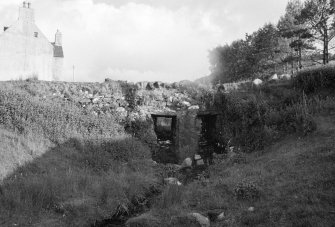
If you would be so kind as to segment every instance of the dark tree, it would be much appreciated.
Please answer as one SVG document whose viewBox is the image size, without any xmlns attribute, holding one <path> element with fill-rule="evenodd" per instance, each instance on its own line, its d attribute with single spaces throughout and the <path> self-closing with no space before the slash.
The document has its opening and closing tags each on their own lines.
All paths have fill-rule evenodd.
<svg viewBox="0 0 335 227">
<path fill-rule="evenodd" d="M 306 1 L 300 15 L 296 18 L 299 22 L 304 24 L 309 31 L 311 31 L 311 35 L 317 40 L 321 41 L 323 47 L 322 50 L 323 60 L 323 64 L 329 63 L 329 44 L 331 40 L 335 37 L 335 33 L 334 29 L 335 25 L 335 7 L 334 9 L 335 0 L 306 0 Z"/>
</svg>

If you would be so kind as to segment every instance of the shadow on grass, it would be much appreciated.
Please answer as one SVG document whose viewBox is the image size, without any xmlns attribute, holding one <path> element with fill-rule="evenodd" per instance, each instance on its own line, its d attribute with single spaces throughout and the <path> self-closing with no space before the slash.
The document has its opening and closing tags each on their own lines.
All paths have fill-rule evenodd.
<svg viewBox="0 0 335 227">
<path fill-rule="evenodd" d="M 0 226 L 11 226 L 87 226 L 95 221 L 110 218 L 112 214 L 126 216 L 134 212 L 136 204 L 145 204 L 148 196 L 156 190 L 158 184 L 154 173 L 149 149 L 140 142 L 129 137 L 125 137 L 116 139 L 92 140 L 71 139 L 60 145 L 50 149 L 44 154 L 30 162 L 18 168 L 10 175 L 5 178 L 0 186 Z"/>
</svg>

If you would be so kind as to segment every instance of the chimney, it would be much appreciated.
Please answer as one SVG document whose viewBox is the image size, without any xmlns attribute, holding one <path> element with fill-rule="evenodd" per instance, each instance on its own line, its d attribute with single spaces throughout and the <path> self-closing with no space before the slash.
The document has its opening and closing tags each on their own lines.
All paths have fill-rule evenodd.
<svg viewBox="0 0 335 227">
<path fill-rule="evenodd" d="M 19 13 L 19 20 L 27 23 L 34 23 L 34 12 L 32 8 L 31 9 L 31 5 L 28 1 L 28 4 L 27 2 L 23 2 L 23 6 L 21 8 L 20 6 Z"/>
<path fill-rule="evenodd" d="M 58 46 L 62 46 L 62 34 L 57 28 L 57 31 L 55 35 L 55 45 Z"/>
</svg>

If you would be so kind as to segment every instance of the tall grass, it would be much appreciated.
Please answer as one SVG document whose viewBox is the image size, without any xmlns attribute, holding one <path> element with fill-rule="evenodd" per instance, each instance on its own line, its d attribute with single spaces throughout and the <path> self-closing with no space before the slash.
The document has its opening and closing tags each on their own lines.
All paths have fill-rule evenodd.
<svg viewBox="0 0 335 227">
<path fill-rule="evenodd" d="M 327 89 L 333 92 L 334 92 L 335 86 L 335 66 L 333 65 L 326 65 L 326 66 L 310 68 L 301 71 L 297 73 L 293 80 L 293 83 L 295 87 L 300 89 L 306 92 L 307 94 L 316 92 L 321 91 Z"/>
<path fill-rule="evenodd" d="M 0 124 L 2 128 L 15 138 L 29 138 L 29 144 L 37 149 L 42 149 L 38 146 L 40 140 L 48 140 L 57 146 L 45 146 L 43 151 L 35 151 L 37 155 L 22 155 L 23 159 L 19 163 L 16 159 L 11 163 L 13 172 L 4 179 L 0 187 L 0 225 L 34 225 L 39 224 L 43 227 L 53 219 L 59 226 L 87 226 L 97 220 L 109 218 L 116 213 L 126 214 L 133 211 L 135 205 L 133 201 L 141 201 L 158 185 L 150 158 L 151 154 L 149 148 L 136 139 L 125 133 L 124 129 L 113 117 L 92 115 L 85 113 L 82 109 L 71 102 L 51 100 L 40 95 L 38 90 L 34 91 L 30 86 L 40 82 L 30 81 L 25 83 L 30 91 L 9 86 L 0 88 Z M 17 153 L 24 152 L 20 149 Z"/>
<path fill-rule="evenodd" d="M 245 152 L 249 152 L 261 149 L 266 145 L 288 134 L 295 133 L 299 133 L 305 135 L 317 129 L 312 116 L 314 106 L 309 104 L 311 98 L 306 95 L 303 91 L 295 90 L 286 86 L 282 87 L 279 86 L 275 88 L 266 86 L 245 92 L 225 94 L 221 93 L 216 94 L 213 108 L 219 113 L 217 123 L 217 136 L 216 140 L 221 144 L 227 144 L 229 140 L 231 145 L 239 147 Z"/>
</svg>

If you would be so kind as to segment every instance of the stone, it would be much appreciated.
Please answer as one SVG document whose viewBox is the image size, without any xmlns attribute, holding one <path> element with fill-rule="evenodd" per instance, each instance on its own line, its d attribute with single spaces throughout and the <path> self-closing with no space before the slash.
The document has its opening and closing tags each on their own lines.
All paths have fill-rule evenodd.
<svg viewBox="0 0 335 227">
<path fill-rule="evenodd" d="M 190 214 L 174 216 L 171 219 L 171 226 L 186 227 L 210 227 L 210 222 L 208 218 L 198 213 L 190 213 Z"/>
<path fill-rule="evenodd" d="M 279 79 L 277 74 L 275 74 L 271 76 L 270 79 L 271 80 L 278 80 Z"/>
<path fill-rule="evenodd" d="M 186 158 L 181 165 L 181 169 L 186 168 L 191 168 L 192 166 L 192 159 L 190 158 Z"/>
<path fill-rule="evenodd" d="M 253 207 L 249 207 L 248 210 L 250 212 L 252 212 L 256 209 Z"/>
<path fill-rule="evenodd" d="M 221 213 L 217 216 L 218 221 L 219 220 L 223 220 L 225 217 L 225 213 L 223 212 Z"/>
<path fill-rule="evenodd" d="M 210 222 L 208 218 L 201 214 L 197 213 L 191 213 L 190 216 L 194 217 L 198 223 L 199 223 L 201 227 L 210 227 Z"/>
<path fill-rule="evenodd" d="M 199 160 L 203 158 L 198 154 L 195 154 L 194 157 L 195 160 Z"/>
<path fill-rule="evenodd" d="M 205 164 L 203 159 L 198 159 L 200 160 L 196 160 L 196 165 L 199 166 L 205 165 Z"/>
<path fill-rule="evenodd" d="M 98 103 L 99 99 L 100 98 L 93 98 L 92 101 L 92 103 Z"/>
<path fill-rule="evenodd" d="M 291 75 L 289 74 L 283 74 L 279 76 L 280 79 L 284 79 L 288 80 L 291 79 Z"/>
<path fill-rule="evenodd" d="M 197 105 L 193 105 L 193 106 L 188 107 L 188 110 L 197 110 L 201 108 Z"/>
<path fill-rule="evenodd" d="M 166 184 L 176 185 L 181 186 L 182 184 L 177 178 L 169 177 L 170 178 L 165 178 L 164 181 Z"/>
<path fill-rule="evenodd" d="M 144 213 L 146 214 L 139 215 L 139 216 L 128 219 L 128 220 L 125 225 L 127 227 L 160 227 L 162 223 L 155 217 L 152 214 L 148 213 Z"/>
<path fill-rule="evenodd" d="M 253 82 L 252 83 L 257 86 L 261 85 L 263 82 L 262 80 L 257 78 L 258 79 L 253 80 Z"/>
</svg>

